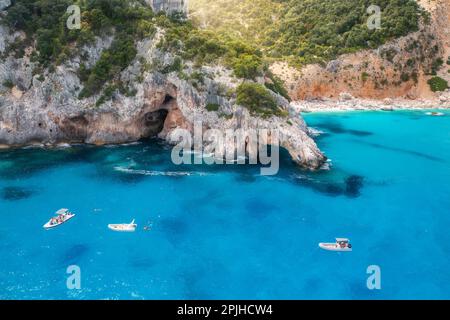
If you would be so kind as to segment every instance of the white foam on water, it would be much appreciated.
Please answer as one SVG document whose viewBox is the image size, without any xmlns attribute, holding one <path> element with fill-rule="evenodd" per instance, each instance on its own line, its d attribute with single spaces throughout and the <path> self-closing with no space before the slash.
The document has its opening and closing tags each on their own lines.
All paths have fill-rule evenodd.
<svg viewBox="0 0 450 320">
<path fill-rule="evenodd" d="M 325 132 L 316 128 L 312 127 L 309 127 L 309 132 L 311 136 L 316 137 L 320 136 L 321 135 L 325 134 Z"/>
<path fill-rule="evenodd" d="M 332 169 L 331 168 L 333 165 L 333 163 L 331 159 L 328 159 L 326 163 L 322 164 L 323 165 L 319 168 L 322 170 L 328 171 Z"/>
<path fill-rule="evenodd" d="M 291 173 L 290 178 L 298 180 L 304 180 L 317 182 L 319 181 L 309 176 L 302 174 L 292 174 Z"/>
<path fill-rule="evenodd" d="M 142 143 L 137 141 L 135 142 L 124 143 L 118 144 L 108 144 L 103 147 L 107 148 L 114 148 L 130 146 L 139 145 Z"/>
<path fill-rule="evenodd" d="M 28 150 L 29 149 L 45 149 L 45 145 L 43 144 L 35 144 L 31 145 L 24 146 L 20 149 Z"/>
<path fill-rule="evenodd" d="M 163 171 L 143 170 L 139 170 L 122 167 L 114 167 L 114 170 L 125 173 L 134 174 L 144 175 L 149 176 L 202 176 L 206 176 L 211 175 L 211 174 L 203 172 L 197 172 L 189 171 L 191 172 L 183 171 Z"/>
</svg>

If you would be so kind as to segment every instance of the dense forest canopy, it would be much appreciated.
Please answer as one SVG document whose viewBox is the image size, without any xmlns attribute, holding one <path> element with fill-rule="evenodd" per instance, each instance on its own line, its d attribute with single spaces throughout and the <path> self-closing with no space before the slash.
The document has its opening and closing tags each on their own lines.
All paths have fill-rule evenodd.
<svg viewBox="0 0 450 320">
<path fill-rule="evenodd" d="M 299 63 L 308 63 L 331 59 L 342 53 L 352 52 L 365 48 L 375 48 L 389 40 L 409 33 L 418 30 L 420 17 L 427 16 L 414 0 L 213 0 L 191 0 L 192 14 L 194 20 L 204 28 L 245 40 L 255 44 L 263 51 L 266 56 L 273 58 L 289 58 Z M 381 29 L 368 30 L 367 23 L 370 15 L 366 10 L 372 5 L 378 5 L 381 10 Z"/>
<path fill-rule="evenodd" d="M 190 0 L 191 17 L 194 23 L 187 21 L 184 26 L 175 25 L 174 33 L 180 33 L 173 38 L 195 42 L 200 38 L 209 38 L 205 46 L 203 42 L 197 50 L 192 47 L 186 55 L 190 58 L 200 58 L 198 62 L 209 62 L 217 56 L 225 54 L 226 47 L 233 47 L 237 41 L 240 47 L 247 47 L 246 51 L 259 51 L 266 57 L 277 59 L 289 59 L 301 64 L 329 60 L 340 54 L 359 50 L 363 48 L 374 48 L 393 38 L 401 36 L 418 29 L 420 17 L 425 15 L 415 0 L 213 0 Z M 37 38 L 39 50 L 39 58 L 41 62 L 63 58 L 68 54 L 65 45 L 76 40 L 85 44 L 101 32 L 113 28 L 123 36 L 138 38 L 151 34 L 154 30 L 153 13 L 143 0 L 44 0 L 13 0 L 5 19 L 7 24 Z M 67 7 L 75 3 L 80 5 L 82 10 L 82 30 L 68 30 L 65 26 Z M 367 23 L 369 16 L 367 9 L 371 4 L 381 7 L 381 29 L 369 30 Z M 255 56 L 246 58 L 248 64 L 255 64 Z M 255 74 L 255 69 L 248 72 Z M 195 35 L 181 34 L 185 32 Z"/>
<path fill-rule="evenodd" d="M 110 47 L 103 52 L 98 62 L 91 69 L 87 69 L 83 63 L 80 66 L 79 75 L 85 85 L 79 97 L 86 97 L 92 95 L 101 90 L 104 84 L 129 65 L 136 55 L 137 51 L 135 47 L 136 41 L 153 34 L 156 29 L 152 19 L 154 15 L 152 11 L 143 0 L 83 0 L 74 2 L 73 0 L 13 0 L 8 10 L 3 22 L 13 29 L 24 31 L 27 35 L 25 39 L 19 39 L 8 48 L 6 55 L 12 52 L 18 57 L 22 56 L 26 47 L 36 41 L 36 50 L 31 53 L 31 60 L 38 63 L 41 69 L 46 68 L 51 68 L 80 53 L 80 49 L 85 45 L 93 43 L 96 36 L 114 35 L 114 39 Z M 66 9 L 75 3 L 81 7 L 81 28 L 70 30 L 65 26 L 69 16 Z M 39 69 L 34 71 L 39 74 Z"/>
<path fill-rule="evenodd" d="M 164 36 L 158 46 L 163 51 L 172 53 L 175 58 L 172 65 L 162 67 L 159 71 L 164 73 L 175 72 L 182 78 L 186 78 L 185 65 L 189 61 L 198 66 L 219 62 L 233 70 L 235 77 L 252 80 L 265 75 L 267 88 L 289 98 L 282 82 L 268 70 L 268 63 L 274 59 L 286 60 L 298 66 L 314 62 L 325 62 L 341 54 L 367 48 L 374 48 L 391 39 L 418 30 L 421 17 L 428 17 L 414 0 L 196 0 L 190 0 L 191 10 L 190 19 L 185 19 L 179 15 L 168 17 L 161 13 L 155 14 L 144 0 L 12 0 L 12 4 L 2 16 L 1 22 L 14 30 L 21 30 L 26 34 L 26 38 L 17 38 L 2 55 L 14 54 L 18 57 L 23 56 L 27 47 L 34 46 L 35 50 L 31 51 L 31 60 L 38 64 L 34 74 L 43 74 L 43 70 L 50 69 L 72 57 L 80 54 L 83 46 L 93 43 L 97 37 L 111 36 L 113 40 L 111 46 L 105 49 L 94 66 L 88 67 L 81 62 L 78 74 L 84 85 L 79 98 L 88 97 L 104 91 L 100 104 L 118 89 L 125 94 L 130 94 L 129 90 L 116 78 L 135 59 L 137 52 L 136 45 L 139 40 L 153 36 L 157 29 L 164 30 Z M 81 7 L 81 29 L 70 30 L 65 26 L 68 17 L 67 8 L 75 3 Z M 367 26 L 368 15 L 367 8 L 371 5 L 377 5 L 381 8 L 382 20 L 381 29 L 371 31 Z M 240 98 L 250 105 L 256 100 L 261 100 L 262 95 L 256 95 L 257 99 L 244 99 L 245 94 L 262 93 L 261 87 L 241 87 Z M 269 102 L 264 112 L 272 108 Z M 190 76 L 201 79 L 201 75 Z"/>
</svg>

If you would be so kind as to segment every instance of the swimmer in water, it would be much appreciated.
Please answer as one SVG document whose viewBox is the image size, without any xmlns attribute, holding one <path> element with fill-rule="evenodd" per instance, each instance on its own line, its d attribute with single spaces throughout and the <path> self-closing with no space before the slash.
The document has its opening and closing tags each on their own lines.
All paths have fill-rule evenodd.
<svg viewBox="0 0 450 320">
<path fill-rule="evenodd" d="M 144 226 L 143 230 L 146 231 L 150 231 L 152 226 L 152 222 L 150 221 L 149 221 L 146 226 Z"/>
</svg>

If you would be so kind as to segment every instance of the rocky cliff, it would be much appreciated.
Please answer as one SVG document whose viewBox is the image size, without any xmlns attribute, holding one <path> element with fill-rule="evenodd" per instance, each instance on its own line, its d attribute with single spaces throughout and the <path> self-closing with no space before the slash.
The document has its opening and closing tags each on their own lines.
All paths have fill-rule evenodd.
<svg viewBox="0 0 450 320">
<path fill-rule="evenodd" d="M 31 57 L 33 46 L 25 48 L 25 54 L 19 58 L 6 52 L 6 48 L 17 39 L 25 37 L 25 33 L 13 32 L 4 26 L 0 26 L 0 52 L 3 57 L 0 63 L 0 143 L 3 147 L 36 144 L 51 146 L 70 143 L 109 144 L 125 143 L 149 137 L 158 137 L 170 143 L 170 133 L 177 128 L 192 130 L 193 123 L 200 119 L 205 127 L 219 129 L 234 129 L 275 128 L 279 130 L 281 146 L 287 149 L 295 162 L 309 169 L 319 169 L 326 159 L 312 139 L 304 122 L 297 114 L 281 117 L 262 118 L 250 115 L 249 111 L 236 103 L 236 98 L 223 95 L 224 88 L 236 87 L 240 80 L 233 77 L 232 73 L 224 67 L 190 67 L 190 73 L 201 71 L 204 76 L 201 86 L 180 78 L 176 72 L 162 73 L 150 67 L 156 63 L 161 67 L 173 65 L 174 56 L 159 49 L 157 45 L 164 34 L 164 30 L 158 30 L 154 37 L 144 39 L 136 44 L 137 55 L 130 65 L 119 74 L 120 81 L 127 84 L 133 91 L 132 95 L 114 91 L 111 99 L 101 104 L 97 103 L 101 97 L 100 93 L 88 98 L 80 98 L 79 93 L 84 88 L 78 72 L 81 63 L 90 66 L 94 65 L 102 52 L 111 45 L 111 37 L 97 37 L 95 43 L 84 47 L 79 54 L 58 65 L 54 68 L 47 68 L 40 74 L 35 74 L 36 63 Z M 280 107 L 289 111 L 289 101 L 273 93 Z M 219 106 L 217 112 L 206 111 L 207 104 L 211 102 Z"/>
<path fill-rule="evenodd" d="M 287 63 L 279 62 L 272 64 L 271 70 L 284 80 L 290 95 L 295 100 L 310 100 L 327 98 L 337 100 L 341 99 L 341 94 L 346 94 L 357 98 L 382 100 L 388 98 L 392 99 L 399 98 L 413 100 L 422 99 L 450 104 L 447 100 L 448 93 L 433 92 L 427 82 L 434 74 L 450 82 L 450 66 L 445 63 L 450 56 L 450 0 L 419 0 L 419 4 L 430 13 L 430 22 L 421 21 L 420 30 L 389 42 L 375 50 L 365 50 L 355 53 L 343 55 L 336 59 L 324 65 L 314 64 L 306 66 L 300 70 L 290 67 Z"/>
</svg>

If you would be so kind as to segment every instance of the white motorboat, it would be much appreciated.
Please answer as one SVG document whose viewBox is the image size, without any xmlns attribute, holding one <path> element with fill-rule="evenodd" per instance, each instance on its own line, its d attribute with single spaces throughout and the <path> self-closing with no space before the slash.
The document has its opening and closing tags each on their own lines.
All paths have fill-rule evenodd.
<svg viewBox="0 0 450 320">
<path fill-rule="evenodd" d="M 76 215 L 72 213 L 67 209 L 61 209 L 56 212 L 56 217 L 51 218 L 43 227 L 43 228 L 47 229 L 51 229 L 59 226 L 66 222 L 75 216 Z"/>
<path fill-rule="evenodd" d="M 352 250 L 352 245 L 350 244 L 350 240 L 345 238 L 336 238 L 336 242 L 334 243 L 319 243 L 319 247 L 322 249 L 329 251 L 346 252 L 351 252 Z"/>
<path fill-rule="evenodd" d="M 426 115 L 433 116 L 444 116 L 445 114 L 441 112 L 427 112 Z"/>
<path fill-rule="evenodd" d="M 133 221 L 131 223 L 127 224 L 109 224 L 108 227 L 110 230 L 118 232 L 135 232 L 135 231 L 137 227 L 137 223 L 136 225 L 134 218 Z"/>
</svg>

